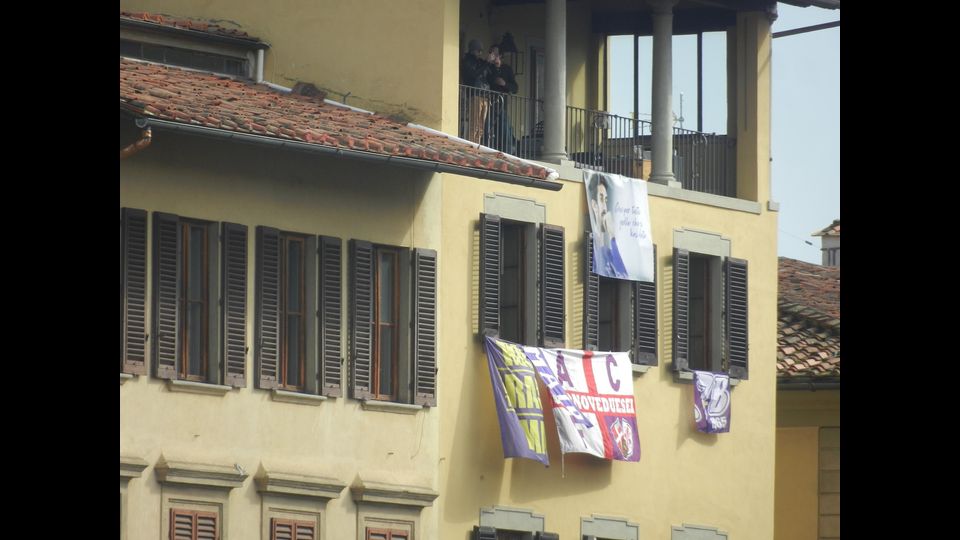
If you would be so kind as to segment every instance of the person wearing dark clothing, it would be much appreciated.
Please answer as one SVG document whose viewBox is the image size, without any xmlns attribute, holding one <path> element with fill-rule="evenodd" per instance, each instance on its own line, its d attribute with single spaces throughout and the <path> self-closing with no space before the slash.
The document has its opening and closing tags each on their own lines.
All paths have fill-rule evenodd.
<svg viewBox="0 0 960 540">
<path fill-rule="evenodd" d="M 495 95 L 492 101 L 491 110 L 488 117 L 489 123 L 488 129 L 487 146 L 493 147 L 510 154 L 515 153 L 515 143 L 512 126 L 507 110 L 508 96 Z M 505 94 L 515 94 L 518 90 L 518 85 L 511 67 L 507 64 L 503 64 L 498 44 L 490 47 L 490 53 L 493 58 L 488 80 L 491 90 Z"/>
<path fill-rule="evenodd" d="M 463 58 L 460 68 L 462 85 L 472 87 L 477 90 L 468 90 L 468 121 L 467 138 L 476 143 L 480 144 L 484 134 L 484 127 L 487 121 L 489 106 L 487 92 L 490 88 L 490 73 L 493 66 L 490 62 L 491 56 L 483 59 L 483 46 L 479 40 L 474 39 L 469 42 L 468 51 Z"/>
</svg>

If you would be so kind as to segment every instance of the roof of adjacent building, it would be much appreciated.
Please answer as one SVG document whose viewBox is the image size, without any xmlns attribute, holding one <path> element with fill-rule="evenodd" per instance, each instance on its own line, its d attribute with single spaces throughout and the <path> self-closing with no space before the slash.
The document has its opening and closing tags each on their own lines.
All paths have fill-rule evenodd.
<svg viewBox="0 0 960 540">
<path fill-rule="evenodd" d="M 276 90 L 267 85 L 220 75 L 157 64 L 120 57 L 120 109 L 135 115 L 195 127 L 205 127 L 213 130 L 246 134 L 270 139 L 296 141 L 311 146 L 340 149 L 355 157 L 359 154 L 386 156 L 453 166 L 467 174 L 482 177 L 481 171 L 514 176 L 558 188 L 560 184 L 552 181 L 557 173 L 546 168 L 503 153 L 481 149 L 469 143 L 426 128 L 400 123 L 383 116 L 331 103 L 311 85 L 305 86 L 313 90 L 301 93 Z"/>
<path fill-rule="evenodd" d="M 840 219 L 835 219 L 831 224 L 824 228 L 812 234 L 814 236 L 840 236 Z"/>
<path fill-rule="evenodd" d="M 796 378 L 840 378 L 840 269 L 836 267 L 827 267 L 787 258 L 779 257 L 778 329 L 777 372 L 780 381 Z"/>
<path fill-rule="evenodd" d="M 162 27 L 201 32 L 217 36 L 245 40 L 255 43 L 265 43 L 257 37 L 251 36 L 244 31 L 238 29 L 228 28 L 217 23 L 201 20 L 173 17 L 165 15 L 143 12 L 132 12 L 120 11 L 120 21 L 130 21 L 138 23 L 150 23 Z"/>
</svg>

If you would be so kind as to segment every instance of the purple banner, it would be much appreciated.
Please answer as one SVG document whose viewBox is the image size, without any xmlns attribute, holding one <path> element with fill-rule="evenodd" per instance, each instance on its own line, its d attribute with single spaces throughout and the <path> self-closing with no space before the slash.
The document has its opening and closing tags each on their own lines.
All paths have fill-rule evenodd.
<svg viewBox="0 0 960 540">
<path fill-rule="evenodd" d="M 698 430 L 705 433 L 722 433 L 729 432 L 730 424 L 730 411 L 731 397 L 729 387 L 729 375 L 700 371 L 694 371 L 694 415 Z"/>
<path fill-rule="evenodd" d="M 512 343 L 485 337 L 484 344 L 487 356 L 490 375 L 499 422 L 504 456 L 529 458 L 549 466 L 545 431 L 544 416 L 537 380 L 536 369 L 521 347 Z"/>
</svg>

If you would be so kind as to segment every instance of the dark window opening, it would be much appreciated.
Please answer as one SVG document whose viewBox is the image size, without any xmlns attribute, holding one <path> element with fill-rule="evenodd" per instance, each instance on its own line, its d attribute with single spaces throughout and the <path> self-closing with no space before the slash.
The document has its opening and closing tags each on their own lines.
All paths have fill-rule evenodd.
<svg viewBox="0 0 960 540">
<path fill-rule="evenodd" d="M 305 375 L 306 340 L 305 285 L 305 259 L 306 253 L 304 237 L 291 235 L 281 235 L 281 249 L 280 260 L 283 279 L 280 307 L 281 341 L 281 362 L 279 388 L 291 390 L 303 390 Z"/>
<path fill-rule="evenodd" d="M 209 283 L 208 238 L 208 225 L 191 222 L 181 222 L 181 286 L 179 299 L 181 308 L 181 358 L 180 375 L 184 380 L 205 381 L 207 374 L 208 352 Z"/>
<path fill-rule="evenodd" d="M 712 347 L 711 324 L 710 312 L 711 306 L 710 257 L 700 256 L 691 253 L 690 260 L 689 307 L 690 311 L 688 323 L 689 335 L 689 364 L 691 370 L 711 370 Z"/>
<path fill-rule="evenodd" d="M 246 76 L 248 62 L 244 59 L 174 47 L 137 42 L 120 39 L 120 55 L 160 63 L 238 76 Z"/>
<path fill-rule="evenodd" d="M 373 370 L 374 381 L 372 386 L 375 390 L 376 399 L 387 400 L 394 400 L 398 395 L 399 353 L 399 252 L 396 248 L 376 247 L 375 252 L 375 280 Z"/>
<path fill-rule="evenodd" d="M 506 340 L 518 343 L 523 342 L 524 314 L 524 278 L 525 274 L 524 261 L 525 246 L 524 233 L 524 225 L 519 223 L 511 223 L 504 221 L 501 228 L 502 262 L 500 292 L 500 338 Z"/>
<path fill-rule="evenodd" d="M 599 335 L 598 350 L 603 351 L 613 351 L 620 350 L 618 313 L 619 309 L 619 284 L 617 280 L 599 276 Z"/>
</svg>

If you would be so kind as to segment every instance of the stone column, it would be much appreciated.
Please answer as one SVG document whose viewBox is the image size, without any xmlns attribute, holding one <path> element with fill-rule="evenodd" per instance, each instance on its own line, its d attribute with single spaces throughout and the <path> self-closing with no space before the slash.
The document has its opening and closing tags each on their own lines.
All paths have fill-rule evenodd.
<svg viewBox="0 0 960 540">
<path fill-rule="evenodd" d="M 544 79 L 544 147 L 542 158 L 546 162 L 558 163 L 567 157 L 565 150 L 566 124 L 566 0 L 546 0 L 546 41 Z"/>
<path fill-rule="evenodd" d="M 680 187 L 680 183 L 676 180 L 673 169 L 673 141 L 672 86 L 672 9 L 678 0 L 649 0 L 653 11 L 653 31 L 652 116 L 652 169 L 650 181 L 674 187 Z"/>
</svg>

